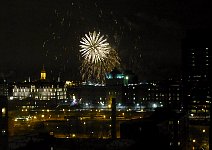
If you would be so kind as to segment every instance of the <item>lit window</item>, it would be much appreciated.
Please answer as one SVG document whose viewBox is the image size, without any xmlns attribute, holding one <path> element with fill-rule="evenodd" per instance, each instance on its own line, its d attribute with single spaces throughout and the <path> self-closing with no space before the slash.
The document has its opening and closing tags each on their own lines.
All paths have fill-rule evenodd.
<svg viewBox="0 0 212 150">
<path fill-rule="evenodd" d="M 6 130 L 4 129 L 2 129 L 2 133 L 3 135 L 6 134 Z"/>
<path fill-rule="evenodd" d="M 169 124 L 173 124 L 173 121 L 169 121 Z"/>
<path fill-rule="evenodd" d="M 2 108 L 2 116 L 5 116 L 6 114 L 6 108 Z"/>
</svg>

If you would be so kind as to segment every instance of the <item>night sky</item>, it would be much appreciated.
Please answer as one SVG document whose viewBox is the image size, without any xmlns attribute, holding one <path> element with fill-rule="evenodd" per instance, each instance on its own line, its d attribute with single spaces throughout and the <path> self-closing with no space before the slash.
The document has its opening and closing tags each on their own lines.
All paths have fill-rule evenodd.
<svg viewBox="0 0 212 150">
<path fill-rule="evenodd" d="M 99 31 L 107 37 L 108 41 L 112 47 L 116 49 L 121 59 L 121 70 L 129 69 L 138 75 L 140 80 L 157 79 L 165 79 L 172 76 L 176 77 L 180 75 L 181 69 L 181 41 L 188 29 L 207 28 L 211 25 L 211 0 L 186 0 L 182 1 L 174 0 L 69 0 L 63 1 L 45 0 L 29 1 L 18 0 L 9 2 L 5 1 L 1 2 L 0 45 L 0 76 L 12 80 L 26 80 L 29 76 L 33 79 L 37 79 L 44 64 L 47 72 L 47 78 L 51 79 L 55 78 L 59 75 L 65 80 L 76 80 L 80 79 L 79 70 L 80 63 L 79 58 L 79 41 L 87 32 Z"/>
</svg>

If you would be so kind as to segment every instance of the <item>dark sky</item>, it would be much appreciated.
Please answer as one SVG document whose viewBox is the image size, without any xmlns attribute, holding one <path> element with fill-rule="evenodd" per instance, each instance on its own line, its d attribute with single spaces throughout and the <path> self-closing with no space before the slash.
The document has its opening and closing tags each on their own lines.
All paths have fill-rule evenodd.
<svg viewBox="0 0 212 150">
<path fill-rule="evenodd" d="M 189 29 L 202 28 L 209 28 L 211 20 L 211 0 L 186 0 L 182 1 L 176 0 L 68 0 L 64 1 L 44 0 L 30 1 L 16 0 L 18 1 L 3 2 L 1 6 L 0 41 L 0 69 L 1 77 L 5 77 L 14 80 L 27 79 L 30 75 L 32 79 L 37 79 L 44 63 L 47 73 L 47 78 L 54 78 L 60 74 L 63 79 L 78 79 L 80 75 L 78 69 L 80 65 L 79 58 L 79 41 L 84 34 L 94 30 L 99 31 L 107 37 L 110 43 L 118 52 L 121 59 L 121 65 L 122 69 L 130 69 L 138 75 L 140 80 L 157 79 L 165 79 L 171 76 L 178 76 L 181 69 L 181 40 L 185 35 L 185 31 Z"/>
</svg>

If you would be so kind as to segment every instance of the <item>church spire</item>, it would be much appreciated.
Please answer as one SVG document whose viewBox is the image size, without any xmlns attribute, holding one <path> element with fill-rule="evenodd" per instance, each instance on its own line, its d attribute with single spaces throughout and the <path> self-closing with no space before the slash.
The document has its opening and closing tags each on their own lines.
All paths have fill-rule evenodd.
<svg viewBox="0 0 212 150">
<path fill-rule="evenodd" d="M 46 80 L 46 72 L 43 64 L 43 67 L 41 71 L 41 78 L 39 79 L 43 80 Z"/>
</svg>

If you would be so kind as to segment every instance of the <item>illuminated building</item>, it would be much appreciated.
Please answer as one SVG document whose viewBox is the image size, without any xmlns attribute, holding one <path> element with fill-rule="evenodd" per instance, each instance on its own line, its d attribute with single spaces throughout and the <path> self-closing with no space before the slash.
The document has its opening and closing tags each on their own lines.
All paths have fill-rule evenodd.
<svg viewBox="0 0 212 150">
<path fill-rule="evenodd" d="M 40 79 L 42 80 L 46 80 L 46 72 L 44 68 L 44 65 L 43 68 L 41 71 L 41 75 Z"/>
<path fill-rule="evenodd" d="M 212 71 L 211 64 L 211 42 L 209 37 L 211 36 L 211 30 L 189 30 L 182 44 L 183 68 L 183 98 L 185 109 L 188 114 L 189 118 L 189 135 L 192 140 L 193 149 L 207 149 L 208 145 L 212 143 L 210 140 L 212 140 L 212 134 L 211 130 L 209 130 L 211 133 L 207 132 L 204 133 L 204 136 L 198 134 L 199 128 L 203 127 L 207 128 L 212 125 L 209 125 L 211 113 L 211 83 L 211 69 Z M 208 134 L 210 139 L 208 141 Z M 209 147 L 212 148 L 211 144 Z"/>
<path fill-rule="evenodd" d="M 13 99 L 23 100 L 27 98 L 31 98 L 37 100 L 46 100 L 57 99 L 59 100 L 66 99 L 66 87 L 64 86 L 65 84 L 61 82 L 60 83 L 54 82 L 48 82 L 37 81 L 33 82 L 27 82 L 15 84 L 13 88 Z"/>
<path fill-rule="evenodd" d="M 201 30 L 193 30 L 189 32 L 188 31 L 186 38 L 184 39 L 182 47 L 183 51 L 183 82 L 184 100 L 186 108 L 190 116 L 189 115 L 190 120 L 204 121 L 208 121 L 209 119 L 209 109 L 211 101 L 211 85 L 209 84 L 211 79 L 210 78 L 210 74 L 209 74 L 212 69 L 211 66 L 211 50 L 210 52 L 211 47 L 210 46 L 211 44 L 208 37 L 212 35 L 207 31 Z"/>
<path fill-rule="evenodd" d="M 92 107 L 106 106 L 110 106 L 112 101 L 111 101 L 114 96 L 116 100 L 117 107 L 122 108 L 130 108 L 140 110 L 149 110 L 151 111 L 158 107 L 167 107 L 180 110 L 182 109 L 182 92 L 181 81 L 172 79 L 161 81 L 138 82 L 134 74 L 129 72 L 126 74 L 121 72 L 115 68 L 111 72 L 106 75 L 106 85 L 88 84 L 75 84 L 71 82 L 67 82 L 67 92 L 69 96 L 75 95 L 76 99 L 80 99 L 82 104 L 87 107 L 91 108 Z"/>
<path fill-rule="evenodd" d="M 129 85 L 124 87 L 124 94 L 123 99 L 125 100 L 126 104 L 130 104 L 137 107 L 137 109 L 141 109 L 143 108 L 147 110 L 153 110 L 158 107 L 167 107 L 180 110 L 182 106 L 182 93 L 181 84 L 179 81 L 173 80 L 167 80 L 163 81 L 154 81 L 144 82 L 133 84 L 127 84 Z"/>
<path fill-rule="evenodd" d="M 9 106 L 12 107 L 18 107 L 30 109 L 33 109 L 37 107 L 55 107 L 57 103 L 65 99 L 67 99 L 67 88 L 65 84 L 65 82 L 52 81 L 50 82 L 46 80 L 46 73 L 44 69 L 41 72 L 41 76 L 40 80 L 27 82 L 15 83 L 13 86 L 12 92 L 12 96 L 10 98 Z"/>
<path fill-rule="evenodd" d="M 182 107 L 182 94 L 181 81 L 175 80 L 170 80 L 160 81 L 139 82 L 132 79 L 136 76 L 119 72 L 116 68 L 106 75 L 106 85 L 86 84 L 82 84 L 74 85 L 68 86 L 67 91 L 69 97 L 75 95 L 76 99 L 81 99 L 82 104 L 86 107 L 95 107 L 106 106 L 111 106 L 112 98 L 115 97 L 116 101 L 117 107 L 122 108 L 130 108 L 138 110 L 149 110 L 151 111 L 158 107 L 167 107 L 180 110 Z"/>
<path fill-rule="evenodd" d="M 7 101 L 7 97 L 5 96 L 0 95 L 0 111 L 1 109 L 0 114 L 0 149 L 3 150 L 7 150 L 8 148 L 8 112 Z"/>
<path fill-rule="evenodd" d="M 44 67 L 41 72 L 41 76 L 40 80 L 32 82 L 29 81 L 29 82 L 18 83 L 14 85 L 13 90 L 13 99 L 23 100 L 27 98 L 29 98 L 37 100 L 48 100 L 55 99 L 59 100 L 66 99 L 66 89 L 65 82 L 48 82 L 46 79 L 46 73 L 44 69 Z"/>
</svg>

